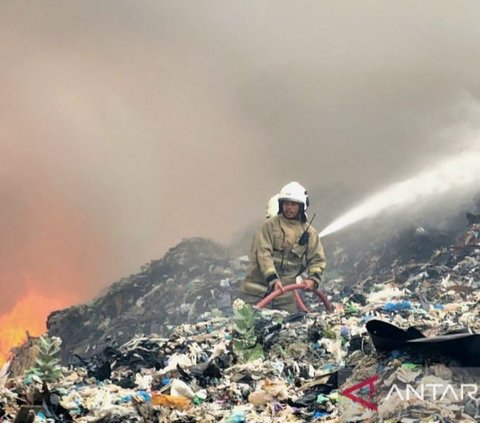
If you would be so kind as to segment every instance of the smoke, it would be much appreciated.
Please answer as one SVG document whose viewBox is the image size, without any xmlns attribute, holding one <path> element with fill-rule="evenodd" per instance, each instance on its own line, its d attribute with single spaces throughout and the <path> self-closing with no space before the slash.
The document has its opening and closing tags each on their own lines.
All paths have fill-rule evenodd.
<svg viewBox="0 0 480 423">
<path fill-rule="evenodd" d="M 22 153 L 20 158 L 5 153 L 1 156 L 5 159 L 0 186 L 1 198 L 3 206 L 0 211 L 0 226 L 2 230 L 2 236 L 0 240 L 0 277 L 1 285 L 0 310 L 7 310 L 15 304 L 15 300 L 26 295 L 36 294 L 42 296 L 68 304 L 81 300 L 85 300 L 98 292 L 98 280 L 105 276 L 103 259 L 110 246 L 106 245 L 102 236 L 102 228 L 98 227 L 94 216 L 90 216 L 73 206 L 58 189 L 47 173 L 29 153 Z M 24 159 L 28 156 L 28 168 Z M 34 310 L 38 310 L 38 303 Z"/>
<path fill-rule="evenodd" d="M 432 198 L 437 200 L 452 191 L 469 189 L 471 194 L 475 194 L 480 178 L 480 148 L 466 151 L 452 158 L 446 159 L 439 163 L 432 169 L 424 171 L 409 179 L 393 185 L 369 198 L 364 202 L 340 217 L 321 231 L 320 237 L 324 237 L 366 218 L 375 216 L 381 212 L 393 208 L 403 210 L 408 206 L 418 206 Z"/>
<path fill-rule="evenodd" d="M 89 297 L 106 285 L 152 259 L 156 259 L 186 236 L 204 236 L 226 243 L 262 220 L 266 201 L 286 183 L 296 179 L 308 188 L 319 227 L 324 227 L 343 211 L 387 186 L 434 168 L 446 156 L 455 156 L 465 135 L 478 133 L 478 111 L 480 56 L 478 17 L 480 6 L 477 2 L 327 2 L 307 1 L 299 3 L 259 1 L 233 2 L 135 2 L 126 0 L 91 2 L 41 0 L 23 3 L 3 1 L 0 7 L 0 93 L 1 198 L 0 227 L 2 238 L 1 313 L 25 292 L 25 272 L 41 286 L 46 295 L 66 290 L 72 300 Z M 457 188 L 459 202 L 471 192 Z"/>
</svg>

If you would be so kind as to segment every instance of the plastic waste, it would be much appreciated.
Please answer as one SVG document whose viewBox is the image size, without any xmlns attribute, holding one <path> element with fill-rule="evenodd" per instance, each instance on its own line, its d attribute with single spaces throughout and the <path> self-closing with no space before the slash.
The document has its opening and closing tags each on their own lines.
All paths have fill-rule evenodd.
<svg viewBox="0 0 480 423">
<path fill-rule="evenodd" d="M 226 421 L 226 423 L 245 423 L 247 422 L 246 415 L 245 411 L 241 410 L 237 410 L 232 413 L 232 414 Z"/>
<path fill-rule="evenodd" d="M 384 305 L 383 310 L 390 312 L 398 311 L 409 310 L 412 308 L 412 304 L 408 301 L 402 301 L 398 302 L 388 302 Z"/>
<path fill-rule="evenodd" d="M 145 391 L 137 391 L 134 396 L 137 401 L 146 402 L 150 401 L 151 399 L 151 395 Z"/>
<path fill-rule="evenodd" d="M 191 400 L 182 396 L 176 396 L 154 393 L 152 396 L 151 403 L 154 405 L 171 407 L 176 409 L 183 410 L 187 409 L 191 407 Z"/>
<path fill-rule="evenodd" d="M 36 412 L 35 418 L 35 422 L 47 422 L 47 418 L 43 412 L 41 411 L 37 413 Z"/>
<path fill-rule="evenodd" d="M 250 394 L 248 398 L 248 401 L 255 406 L 261 406 L 266 404 L 270 402 L 272 398 L 266 392 L 262 391 L 255 391 Z"/>
<path fill-rule="evenodd" d="M 315 419 L 324 417 L 329 416 L 329 413 L 324 411 L 316 410 L 318 411 L 315 411 L 313 416 L 314 418 Z"/>
<path fill-rule="evenodd" d="M 340 335 L 345 338 L 348 339 L 350 338 L 351 334 L 350 330 L 348 326 L 342 326 L 340 329 Z"/>
<path fill-rule="evenodd" d="M 189 386 L 184 382 L 178 379 L 173 379 L 172 382 L 170 390 L 170 394 L 173 396 L 179 396 L 187 398 L 192 399 L 195 397 L 195 393 L 190 386 Z"/>
</svg>

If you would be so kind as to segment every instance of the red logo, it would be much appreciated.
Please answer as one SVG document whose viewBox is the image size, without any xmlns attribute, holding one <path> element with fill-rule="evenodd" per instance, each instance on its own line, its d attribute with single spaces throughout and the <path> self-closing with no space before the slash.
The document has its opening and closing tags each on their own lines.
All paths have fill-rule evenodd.
<svg viewBox="0 0 480 423">
<path fill-rule="evenodd" d="M 352 401 L 360 403 L 363 407 L 368 408 L 374 411 L 377 411 L 377 406 L 375 403 L 367 401 L 362 398 L 352 393 L 359 390 L 365 386 L 369 386 L 369 395 L 368 393 L 369 400 L 372 400 L 375 389 L 374 383 L 378 380 L 378 376 L 376 375 L 371 377 L 342 391 L 341 394 L 342 395 L 352 400 Z"/>
</svg>

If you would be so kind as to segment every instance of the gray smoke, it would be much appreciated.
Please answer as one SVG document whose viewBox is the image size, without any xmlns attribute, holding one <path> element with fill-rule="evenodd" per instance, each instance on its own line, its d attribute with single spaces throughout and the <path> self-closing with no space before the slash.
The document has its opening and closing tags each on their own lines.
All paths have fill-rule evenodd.
<svg viewBox="0 0 480 423">
<path fill-rule="evenodd" d="M 111 1 L 91 2 L 42 0 L 25 3 L 4 1 L 0 5 L 0 76 L 1 189 L 2 207 L 0 219 L 2 258 L 0 312 L 9 308 L 24 292 L 33 277 L 47 294 L 70 289 L 80 300 L 92 296 L 114 279 L 136 269 L 146 261 L 157 258 L 185 236 L 204 236 L 227 243 L 261 220 L 267 199 L 288 181 L 298 180 L 310 190 L 313 210 L 318 212 L 316 226 L 321 228 L 362 199 L 399 180 L 405 180 L 478 138 L 479 131 L 480 3 L 465 1 L 343 2 L 333 1 L 271 2 L 262 0 L 235 2 L 164 1 L 160 2 Z M 456 200 L 463 203 L 467 198 L 456 192 Z"/>
</svg>

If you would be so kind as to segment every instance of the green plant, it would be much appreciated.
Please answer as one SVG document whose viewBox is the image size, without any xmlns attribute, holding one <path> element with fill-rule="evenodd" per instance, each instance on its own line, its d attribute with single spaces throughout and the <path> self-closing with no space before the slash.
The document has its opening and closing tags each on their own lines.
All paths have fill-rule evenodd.
<svg viewBox="0 0 480 423">
<path fill-rule="evenodd" d="M 40 383 L 45 382 L 53 382 L 59 379 L 62 373 L 60 361 L 56 356 L 59 353 L 61 344 L 61 339 L 57 337 L 50 337 L 44 335 L 39 338 L 39 355 L 35 361 L 36 365 L 27 370 L 26 376 L 31 378 L 31 379 Z"/>
<path fill-rule="evenodd" d="M 233 327 L 235 331 L 233 341 L 233 352 L 239 357 L 241 361 L 246 362 L 260 358 L 264 358 L 263 346 L 257 342 L 257 338 L 255 332 L 255 322 L 257 318 L 256 312 L 250 304 L 246 304 L 241 300 L 236 299 L 233 305 L 234 316 L 233 317 Z"/>
<path fill-rule="evenodd" d="M 360 313 L 360 309 L 358 307 L 356 303 L 352 302 L 347 302 L 345 305 L 344 309 L 344 313 L 347 315 L 356 315 Z"/>
</svg>

